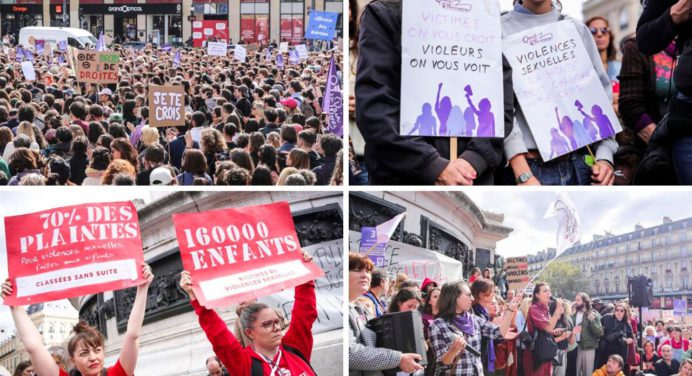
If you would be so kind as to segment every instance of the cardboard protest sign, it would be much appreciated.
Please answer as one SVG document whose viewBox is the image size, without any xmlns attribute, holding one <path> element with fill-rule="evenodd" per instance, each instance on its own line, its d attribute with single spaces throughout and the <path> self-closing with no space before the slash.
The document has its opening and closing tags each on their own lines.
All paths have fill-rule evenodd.
<svg viewBox="0 0 692 376">
<path fill-rule="evenodd" d="M 118 83 L 119 67 L 120 56 L 118 52 L 113 52 L 103 51 L 99 52 L 91 50 L 73 50 L 76 66 L 76 71 L 77 81 L 83 83 L 94 83 L 99 84 Z"/>
<path fill-rule="evenodd" d="M 234 51 L 234 58 L 242 62 L 246 61 L 247 52 L 245 47 L 240 45 L 236 45 Z"/>
<path fill-rule="evenodd" d="M 309 55 L 307 50 L 306 45 L 302 44 L 295 46 L 295 51 L 297 51 L 298 57 L 300 60 L 304 60 L 308 59 Z"/>
<path fill-rule="evenodd" d="M 227 44 L 223 42 L 207 42 L 207 54 L 210 56 L 226 56 L 227 52 Z"/>
<path fill-rule="evenodd" d="M 141 271 L 143 253 L 136 207 L 130 202 L 112 202 L 67 206 L 23 215 L 4 217 L 9 277 L 14 285 L 13 294 L 5 299 L 5 305 L 26 305 L 136 286 L 143 282 Z"/>
<path fill-rule="evenodd" d="M 175 214 L 173 218 L 184 268 L 191 273 L 194 284 L 194 291 L 200 303 L 208 308 L 220 307 L 272 294 L 321 277 L 324 273 L 313 263 L 302 262 L 301 248 L 287 201 L 272 204 L 195 213 Z"/>
<path fill-rule="evenodd" d="M 185 94 L 183 86 L 165 86 L 151 85 L 149 88 L 148 98 L 149 108 L 149 125 L 155 127 L 164 127 L 185 125 L 185 103 L 184 96 Z"/>
<path fill-rule="evenodd" d="M 289 50 L 289 43 L 287 42 L 281 42 L 279 45 L 279 51 L 283 53 L 287 53 Z"/>
<path fill-rule="evenodd" d="M 404 2 L 402 25 L 402 67 L 401 95 L 400 134 L 405 136 L 472 137 L 504 137 L 504 108 L 501 29 L 500 22 L 500 9 L 497 0 L 469 0 L 451 1 L 424 0 Z"/>
<path fill-rule="evenodd" d="M 530 277 L 528 274 L 528 261 L 527 257 L 513 257 L 506 259 L 506 279 L 510 290 L 521 291 L 528 284 Z"/>
<path fill-rule="evenodd" d="M 335 12 L 323 12 L 312 10 L 310 14 L 307 30 L 305 32 L 305 39 L 324 40 L 331 41 L 334 37 L 339 14 Z"/>
<path fill-rule="evenodd" d="M 30 61 L 22 61 L 21 64 L 22 72 L 24 76 L 27 81 L 32 81 L 36 80 L 36 73 L 32 62 Z"/>
<path fill-rule="evenodd" d="M 592 62 L 573 21 L 567 20 L 531 29 L 507 37 L 503 40 L 504 52 L 513 69 L 513 86 L 521 108 L 543 160 L 547 161 L 576 150 L 605 138 L 612 137 L 622 129 Z"/>
<path fill-rule="evenodd" d="M 386 245 L 384 252 L 384 266 L 380 269 L 396 274 L 401 272 L 405 274 L 411 279 L 420 283 L 427 277 L 435 281 L 440 285 L 447 282 L 459 281 L 463 279 L 463 264 L 459 261 L 434 251 L 427 249 L 391 240 Z M 351 250 L 361 249 L 362 245 L 361 236 L 361 232 L 349 231 L 349 246 Z"/>
</svg>

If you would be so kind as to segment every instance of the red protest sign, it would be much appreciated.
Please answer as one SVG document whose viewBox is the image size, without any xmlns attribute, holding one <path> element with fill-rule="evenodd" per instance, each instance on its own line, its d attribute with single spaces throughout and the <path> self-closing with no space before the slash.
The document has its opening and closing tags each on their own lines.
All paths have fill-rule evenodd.
<svg viewBox="0 0 692 376">
<path fill-rule="evenodd" d="M 184 268 L 189 271 L 194 282 L 193 288 L 199 302 L 207 308 L 216 308 L 272 294 L 318 278 L 325 274 L 314 263 L 305 263 L 302 259 L 300 243 L 295 231 L 295 227 L 287 201 L 273 204 L 196 213 L 174 214 L 173 219 Z"/>
<path fill-rule="evenodd" d="M 136 286 L 144 281 L 142 275 L 143 252 L 136 209 L 131 202 L 113 202 L 68 206 L 22 215 L 5 217 L 5 227 L 9 277 L 14 285 L 13 294 L 5 299 L 4 305 L 23 305 L 55 300 Z"/>
</svg>

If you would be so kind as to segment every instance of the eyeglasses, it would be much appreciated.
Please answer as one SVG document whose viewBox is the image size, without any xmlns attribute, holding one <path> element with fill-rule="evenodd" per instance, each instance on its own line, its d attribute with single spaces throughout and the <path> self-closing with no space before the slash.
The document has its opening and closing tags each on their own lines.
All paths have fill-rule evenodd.
<svg viewBox="0 0 692 376">
<path fill-rule="evenodd" d="M 264 329 L 270 331 L 270 330 L 274 330 L 274 328 L 278 326 L 279 330 L 283 329 L 283 320 L 280 318 L 278 318 L 274 320 L 268 320 L 261 323 L 260 326 Z"/>
<path fill-rule="evenodd" d="M 594 27 L 590 28 L 590 31 L 592 35 L 597 35 L 599 32 L 604 35 L 610 32 L 610 30 L 608 27 L 598 28 L 592 28 Z"/>
<path fill-rule="evenodd" d="M 625 310 L 621 309 L 615 309 L 615 312 L 623 312 L 624 314 Z"/>
</svg>

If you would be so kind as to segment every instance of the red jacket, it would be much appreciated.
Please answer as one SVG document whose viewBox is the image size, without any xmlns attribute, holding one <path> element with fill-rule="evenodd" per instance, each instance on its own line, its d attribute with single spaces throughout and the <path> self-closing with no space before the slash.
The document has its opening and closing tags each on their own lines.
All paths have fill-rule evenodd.
<svg viewBox="0 0 692 376">
<path fill-rule="evenodd" d="M 280 347 L 282 354 L 278 367 L 290 370 L 292 376 L 315 376 L 310 367 L 297 355 L 285 350 L 283 346 L 289 346 L 301 353 L 309 363 L 313 345 L 312 326 L 317 317 L 315 289 L 314 280 L 295 287 L 295 299 L 289 328 L 282 340 Z M 262 363 L 265 375 L 270 375 L 271 371 L 269 364 L 250 347 L 242 347 L 235 337 L 215 311 L 207 309 L 194 300 L 191 304 L 199 317 L 199 323 L 213 347 L 214 352 L 228 370 L 231 375 L 244 376 L 251 376 L 252 358 L 259 359 Z"/>
</svg>

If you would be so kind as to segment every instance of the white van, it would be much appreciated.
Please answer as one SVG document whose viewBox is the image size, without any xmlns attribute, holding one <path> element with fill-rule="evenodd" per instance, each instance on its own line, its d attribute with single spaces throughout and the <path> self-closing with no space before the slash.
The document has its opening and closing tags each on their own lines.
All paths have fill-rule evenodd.
<svg viewBox="0 0 692 376">
<path fill-rule="evenodd" d="M 32 45 L 29 40 L 43 40 L 51 45 L 56 48 L 58 41 L 67 40 L 68 45 L 77 48 L 83 49 L 90 45 L 96 45 L 97 40 L 90 32 L 80 29 L 74 28 L 52 27 L 25 27 L 20 30 L 18 43 L 25 47 Z"/>
</svg>

